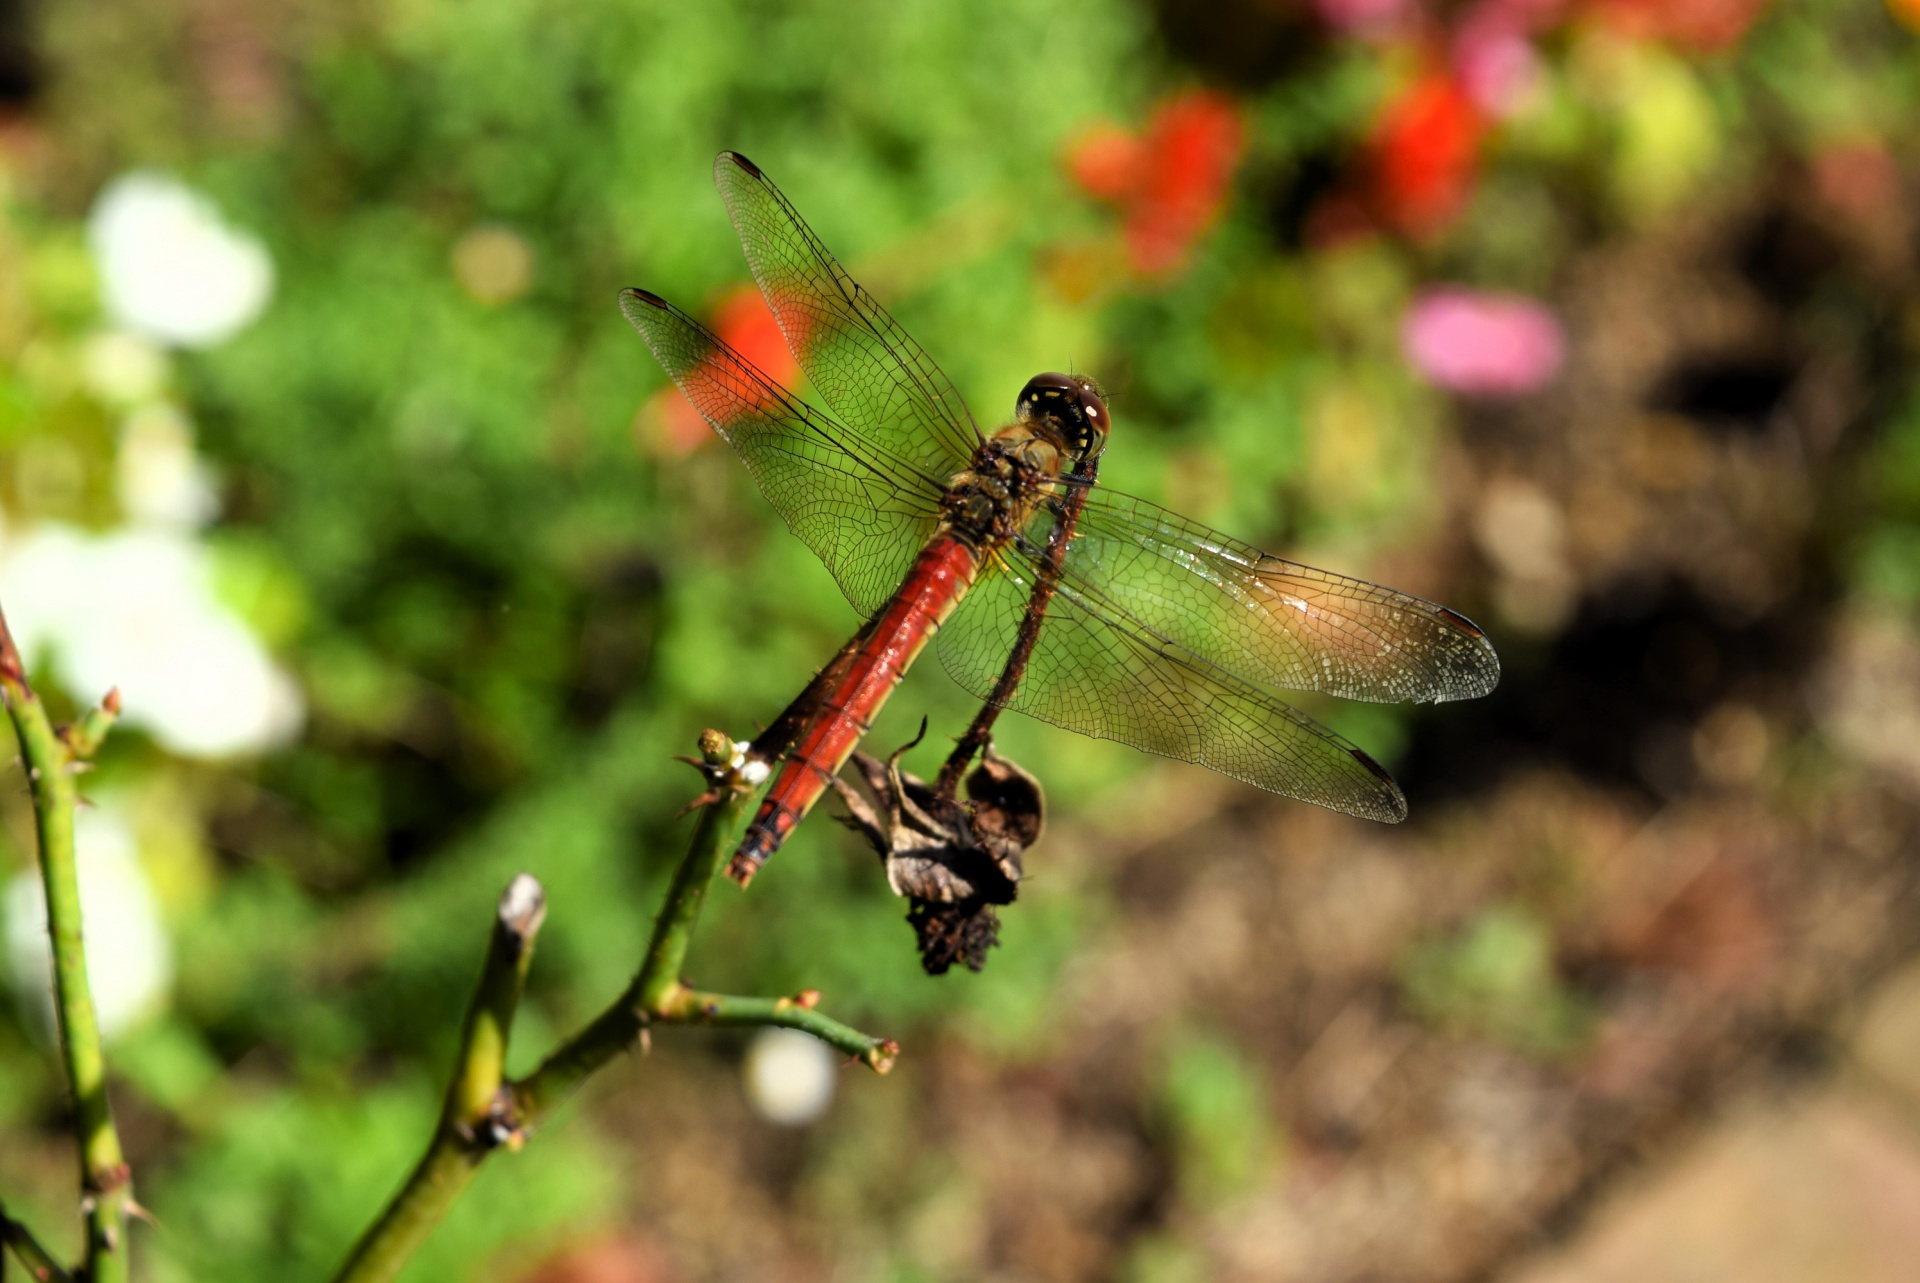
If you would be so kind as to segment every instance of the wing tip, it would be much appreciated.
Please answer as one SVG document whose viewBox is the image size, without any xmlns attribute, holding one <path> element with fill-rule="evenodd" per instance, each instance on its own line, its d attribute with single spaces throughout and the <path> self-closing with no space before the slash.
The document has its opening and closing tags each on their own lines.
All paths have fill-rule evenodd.
<svg viewBox="0 0 1920 1283">
<path fill-rule="evenodd" d="M 1363 813 L 1364 817 L 1387 823 L 1400 823 L 1408 817 L 1408 803 L 1398 784 L 1386 768 L 1361 749 L 1349 748 L 1350 755 L 1375 777 L 1384 787 L 1384 797 L 1375 798 L 1376 806 Z"/>
<path fill-rule="evenodd" d="M 762 170 L 745 155 L 737 151 L 725 150 L 718 155 L 717 161 L 729 164 L 741 169 L 753 178 L 760 179 L 764 177 Z"/>
<path fill-rule="evenodd" d="M 1491 693 L 1498 685 L 1501 675 L 1499 657 L 1485 631 L 1464 615 L 1445 606 L 1438 606 L 1435 617 L 1478 645 L 1469 649 L 1476 656 L 1466 679 L 1457 690 L 1443 694 L 1435 701 L 1479 698 Z"/>
<path fill-rule="evenodd" d="M 1464 615 L 1445 606 L 1437 606 L 1436 616 L 1458 630 L 1477 640 L 1486 640 L 1486 634 L 1478 625 Z"/>
<path fill-rule="evenodd" d="M 626 287 L 619 292 L 619 298 L 622 303 L 637 302 L 659 310 L 669 310 L 669 305 L 665 299 L 649 291 L 635 287 Z"/>
</svg>

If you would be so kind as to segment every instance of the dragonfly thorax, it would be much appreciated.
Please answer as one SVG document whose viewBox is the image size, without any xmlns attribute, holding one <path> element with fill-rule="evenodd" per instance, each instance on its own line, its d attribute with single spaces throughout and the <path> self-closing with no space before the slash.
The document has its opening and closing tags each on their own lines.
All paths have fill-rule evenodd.
<svg viewBox="0 0 1920 1283">
<path fill-rule="evenodd" d="M 1063 463 L 1063 449 L 1054 434 L 1034 424 L 1017 422 L 999 430 L 977 448 L 972 467 L 954 476 L 941 503 L 946 527 L 977 550 L 1006 542 L 1023 528 L 1041 501 L 1054 491 Z"/>
</svg>

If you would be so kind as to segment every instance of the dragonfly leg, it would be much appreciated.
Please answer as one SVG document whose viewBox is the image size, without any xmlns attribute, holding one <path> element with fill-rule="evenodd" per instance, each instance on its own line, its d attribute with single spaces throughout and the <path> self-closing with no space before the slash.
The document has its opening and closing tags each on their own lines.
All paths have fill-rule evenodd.
<svg viewBox="0 0 1920 1283">
<path fill-rule="evenodd" d="M 987 700 L 944 763 L 935 783 L 935 791 L 942 799 L 953 800 L 959 784 L 975 754 L 990 746 L 992 728 L 1001 711 L 1014 697 L 1044 623 L 1046 609 L 1056 589 L 1065 555 L 1097 474 L 1098 459 L 1089 460 L 1077 481 L 1085 481 L 1070 488 L 1055 510 L 1057 515 L 1043 556 L 1039 560 L 1034 584 L 1008 660 Z"/>
</svg>

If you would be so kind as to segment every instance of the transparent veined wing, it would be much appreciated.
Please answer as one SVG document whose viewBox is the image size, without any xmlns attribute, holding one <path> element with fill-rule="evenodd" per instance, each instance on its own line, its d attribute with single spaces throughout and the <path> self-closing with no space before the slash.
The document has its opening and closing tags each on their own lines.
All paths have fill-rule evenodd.
<svg viewBox="0 0 1920 1283">
<path fill-rule="evenodd" d="M 1142 635 L 1179 648 L 1256 684 L 1375 702 L 1433 702 L 1480 697 L 1496 687 L 1500 669 L 1494 649 L 1481 630 L 1463 615 L 1421 598 L 1277 557 L 1143 500 L 1097 487 L 1088 495 L 1060 574 L 1082 599 L 1124 619 Z M 1044 506 L 1008 554 L 1015 561 L 1031 559 L 1044 547 L 1055 509 Z"/>
<path fill-rule="evenodd" d="M 943 481 L 967 465 L 981 436 L 961 396 L 935 362 L 844 269 L 774 184 L 751 161 L 735 152 L 722 152 L 715 162 L 715 181 L 727 207 L 752 272 L 793 353 L 814 389 L 841 420 L 926 474 Z"/>
<path fill-rule="evenodd" d="M 687 314 L 651 293 L 631 289 L 620 292 L 620 308 L 691 403 L 742 459 L 762 493 L 795 533 L 824 563 L 857 611 L 869 615 L 894 593 L 939 520 L 940 483 L 889 452 L 885 446 L 792 395 Z"/>
<path fill-rule="evenodd" d="M 1152 753 L 1195 763 L 1264 789 L 1367 819 L 1396 823 L 1407 815 L 1405 798 L 1387 772 L 1357 747 L 1274 696 L 1171 639 L 1157 636 L 1063 578 L 1047 604 L 1046 617 L 1023 676 L 1005 707 L 1087 736 L 1118 741 Z M 942 663 L 959 684 L 981 699 L 989 699 L 1032 600 L 1035 563 L 1002 550 L 992 555 L 979 580 L 937 636 Z"/>
</svg>

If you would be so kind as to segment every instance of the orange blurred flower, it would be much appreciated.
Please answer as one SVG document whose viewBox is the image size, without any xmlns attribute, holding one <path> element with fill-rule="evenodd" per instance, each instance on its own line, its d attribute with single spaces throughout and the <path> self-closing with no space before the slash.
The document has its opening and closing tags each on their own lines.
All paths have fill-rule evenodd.
<svg viewBox="0 0 1920 1283">
<path fill-rule="evenodd" d="M 1219 93 L 1202 90 L 1181 94 L 1161 102 L 1143 135 L 1135 135 L 1116 125 L 1099 125 L 1080 136 L 1067 152 L 1066 168 L 1077 185 L 1089 195 L 1119 206 L 1123 216 L 1123 233 L 1131 267 L 1140 275 L 1162 275 L 1178 269 L 1197 240 L 1217 220 L 1245 145 L 1245 125 L 1239 105 Z"/>
<path fill-rule="evenodd" d="M 1602 21 L 1620 32 L 1640 38 L 1664 40 L 1682 48 L 1698 52 L 1713 52 L 1727 49 L 1738 43 L 1763 11 L 1768 0 L 1595 0 L 1591 8 Z M 1916 0 L 1889 0 L 1896 8 L 1903 3 L 1915 8 Z"/>
<path fill-rule="evenodd" d="M 1105 201 L 1119 202 L 1128 198 L 1136 185 L 1143 162 L 1144 147 L 1140 139 L 1117 124 L 1103 122 L 1082 133 L 1069 149 L 1066 162 L 1070 177 L 1089 195 Z"/>
<path fill-rule="evenodd" d="M 775 383 L 790 387 L 800 370 L 774 315 L 756 286 L 748 284 L 732 288 L 712 311 L 711 327 L 716 335 Z M 669 385 L 650 398 L 636 417 L 634 428 L 644 450 L 659 457 L 683 457 L 713 440 L 711 428 L 677 387 Z"/>
</svg>

